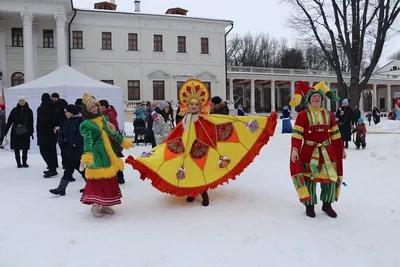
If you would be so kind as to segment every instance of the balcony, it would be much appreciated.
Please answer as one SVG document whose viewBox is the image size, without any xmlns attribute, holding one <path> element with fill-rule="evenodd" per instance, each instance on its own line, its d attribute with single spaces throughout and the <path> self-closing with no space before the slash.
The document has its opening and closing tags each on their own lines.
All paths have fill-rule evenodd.
<svg viewBox="0 0 400 267">
<path fill-rule="evenodd" d="M 57 55 L 57 49 L 55 48 L 37 48 L 37 54 L 39 58 L 49 58 L 56 57 Z M 6 56 L 12 56 L 23 57 L 24 53 L 24 48 L 22 47 L 17 47 L 7 46 L 6 49 Z"/>
</svg>

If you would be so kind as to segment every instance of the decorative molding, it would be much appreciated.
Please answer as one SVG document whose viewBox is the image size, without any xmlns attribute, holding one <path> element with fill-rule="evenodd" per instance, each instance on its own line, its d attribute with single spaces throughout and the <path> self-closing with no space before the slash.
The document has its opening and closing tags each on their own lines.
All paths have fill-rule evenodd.
<svg viewBox="0 0 400 267">
<path fill-rule="evenodd" d="M 72 67 L 73 68 L 78 71 L 82 73 L 83 75 L 84 73 L 84 65 L 82 64 L 73 64 Z"/>
<path fill-rule="evenodd" d="M 32 26 L 33 21 L 34 17 L 32 13 L 28 12 L 21 12 L 21 18 L 23 21 L 23 25 L 26 26 Z"/>
<path fill-rule="evenodd" d="M 191 73 L 186 69 L 179 69 L 175 74 L 173 77 L 193 77 L 192 73 Z"/>
<path fill-rule="evenodd" d="M 33 32 L 37 32 L 38 30 L 38 23 L 33 23 L 32 26 L 32 30 Z"/>
<path fill-rule="evenodd" d="M 55 48 L 38 48 L 38 56 L 41 57 L 56 57 L 57 55 L 57 49 Z"/>
<path fill-rule="evenodd" d="M 113 70 L 113 65 L 102 65 L 100 66 L 101 68 L 101 75 L 104 76 L 112 76 Z"/>
<path fill-rule="evenodd" d="M 196 77 L 201 78 L 208 78 L 215 79 L 217 76 L 214 74 L 207 71 L 205 71 L 197 75 L 196 76 Z"/>
<path fill-rule="evenodd" d="M 8 70 L 10 70 L 9 74 L 10 72 L 11 74 L 15 72 L 23 72 L 24 70 L 24 65 L 19 62 L 9 62 L 8 64 L 7 62 Z"/>
<path fill-rule="evenodd" d="M 56 64 L 54 63 L 55 64 L 49 63 L 42 63 L 44 64 L 40 64 L 40 69 L 43 71 L 54 71 L 56 68 Z"/>
<path fill-rule="evenodd" d="M 128 72 L 129 76 L 134 77 L 140 77 L 140 67 L 138 66 L 128 66 Z"/>
<path fill-rule="evenodd" d="M 4 32 L 6 27 L 6 21 L 4 19 L 0 19 L 0 32 Z"/>
<path fill-rule="evenodd" d="M 171 77 L 171 75 L 167 73 L 160 70 L 158 70 L 149 74 L 148 75 L 149 78 L 167 78 Z"/>
<path fill-rule="evenodd" d="M 56 14 L 55 13 L 54 18 L 56 22 L 57 27 L 65 27 L 66 21 L 66 16 L 62 14 Z"/>
</svg>

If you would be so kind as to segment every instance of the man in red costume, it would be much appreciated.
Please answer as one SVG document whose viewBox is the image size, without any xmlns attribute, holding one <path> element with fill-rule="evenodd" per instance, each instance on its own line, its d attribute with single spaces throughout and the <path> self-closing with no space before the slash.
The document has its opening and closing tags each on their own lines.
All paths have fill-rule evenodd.
<svg viewBox="0 0 400 267">
<path fill-rule="evenodd" d="M 296 89 L 296 93 L 294 98 L 290 103 L 291 106 L 296 106 L 300 104 L 303 94 L 308 105 L 306 109 L 298 113 L 292 135 L 290 168 L 292 179 L 301 202 L 306 205 L 306 215 L 313 218 L 316 216 L 313 205 L 317 204 L 316 183 L 321 183 L 321 196 L 320 198 L 323 203 L 322 209 L 329 217 L 336 218 L 337 215 L 330 204 L 338 200 L 341 185 L 343 177 L 342 159 L 346 158 L 342 139 L 333 113 L 322 107 L 322 102 L 325 95 L 330 99 L 337 101 L 338 100 L 329 89 L 322 81 L 314 87 L 310 87 L 300 81 Z"/>
</svg>

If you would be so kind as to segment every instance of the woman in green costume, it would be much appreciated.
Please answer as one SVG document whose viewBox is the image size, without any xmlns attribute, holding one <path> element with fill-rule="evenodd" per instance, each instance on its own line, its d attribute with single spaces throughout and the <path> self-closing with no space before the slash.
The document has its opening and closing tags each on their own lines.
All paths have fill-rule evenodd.
<svg viewBox="0 0 400 267">
<path fill-rule="evenodd" d="M 127 149 L 132 146 L 132 142 L 128 139 L 124 139 L 116 130 L 114 126 L 103 116 L 99 108 L 99 102 L 86 93 L 82 101 L 84 115 L 86 120 L 80 124 L 80 132 L 84 140 L 84 153 L 81 159 L 81 169 L 86 169 L 85 174 L 87 181 L 81 200 L 82 203 L 92 205 L 91 210 L 92 214 L 97 218 L 101 217 L 105 214 L 114 215 L 115 211 L 110 207 L 121 203 L 121 199 L 122 195 L 118 183 L 116 175 L 118 171 L 122 171 L 124 167 L 123 161 L 117 157 L 109 138 L 111 138 L 120 144 L 123 148 Z"/>
</svg>

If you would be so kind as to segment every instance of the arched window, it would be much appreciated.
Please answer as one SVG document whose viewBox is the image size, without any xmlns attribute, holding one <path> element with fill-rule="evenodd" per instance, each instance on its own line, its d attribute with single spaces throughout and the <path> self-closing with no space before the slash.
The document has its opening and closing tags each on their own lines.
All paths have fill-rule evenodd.
<svg viewBox="0 0 400 267">
<path fill-rule="evenodd" d="M 11 79 L 11 86 L 16 86 L 24 83 L 24 74 L 20 72 L 16 72 L 12 74 Z"/>
</svg>

